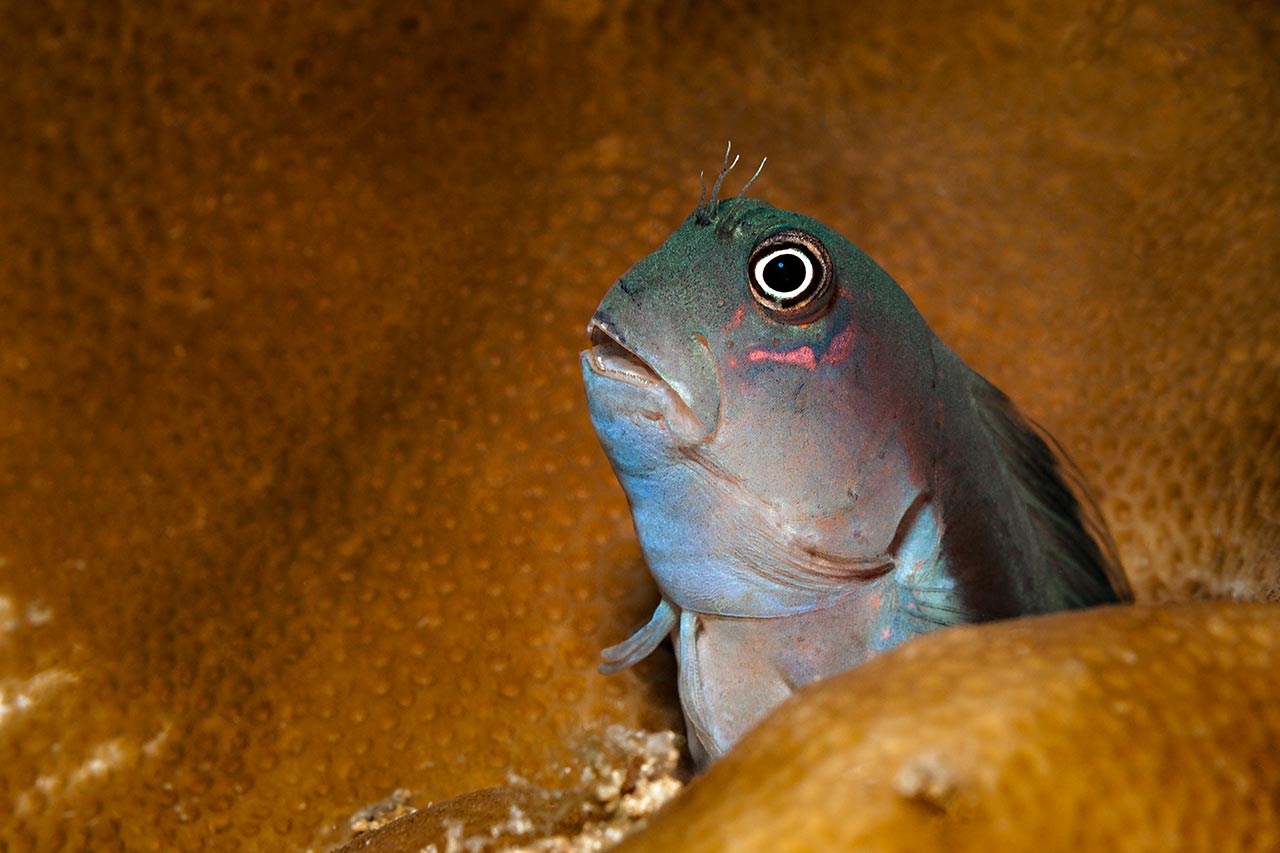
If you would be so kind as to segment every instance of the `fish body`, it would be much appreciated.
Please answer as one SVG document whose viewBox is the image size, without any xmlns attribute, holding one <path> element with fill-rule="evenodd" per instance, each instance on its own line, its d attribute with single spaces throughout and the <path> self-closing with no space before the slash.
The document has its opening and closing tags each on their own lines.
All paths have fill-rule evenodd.
<svg viewBox="0 0 1280 853">
<path fill-rule="evenodd" d="M 635 264 L 609 290 L 587 328 L 593 345 L 581 357 L 591 421 L 628 499 L 640 545 L 662 597 L 652 620 L 631 639 L 604 652 L 606 672 L 642 659 L 669 633 L 679 659 L 681 700 L 695 757 L 705 765 L 804 683 L 841 672 L 911 637 L 940 627 L 1108 603 L 1130 595 L 1100 527 L 1064 480 L 1070 469 L 999 391 L 970 369 L 936 337 L 899 286 L 866 254 L 819 221 L 740 197 L 701 205 L 657 251 Z"/>
</svg>

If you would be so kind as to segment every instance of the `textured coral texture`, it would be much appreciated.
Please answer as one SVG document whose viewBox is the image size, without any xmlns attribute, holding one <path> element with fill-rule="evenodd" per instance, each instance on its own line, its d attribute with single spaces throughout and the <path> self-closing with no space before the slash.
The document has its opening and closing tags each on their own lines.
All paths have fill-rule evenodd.
<svg viewBox="0 0 1280 853">
<path fill-rule="evenodd" d="M 1273 604 L 1199 604 L 1117 607 L 960 628 L 923 638 L 809 690 L 802 701 L 789 701 L 618 852 L 847 850 L 906 851 L 989 850 L 1067 851 L 1280 850 L 1280 710 L 1275 701 L 1274 674 L 1280 666 L 1280 622 Z"/>
<path fill-rule="evenodd" d="M 587 424 L 576 358 L 586 321 L 611 280 L 673 229 L 696 201 L 698 171 L 715 169 L 726 138 L 748 158 L 771 157 L 752 194 L 830 222 L 895 274 L 943 339 L 1061 439 L 1094 487 L 1141 600 L 1275 598 L 1280 577 L 1280 288 L 1280 55 L 1275 5 L 1249 2 L 847 4 L 632 2 L 455 3 L 0 1 L 0 722 L 0 850 L 316 850 L 342 842 L 349 814 L 404 787 L 426 802 L 523 779 L 550 788 L 577 780 L 586 741 L 613 725 L 652 731 L 679 725 L 669 654 L 609 679 L 593 671 L 598 648 L 626 637 L 654 603 L 621 494 Z"/>
</svg>

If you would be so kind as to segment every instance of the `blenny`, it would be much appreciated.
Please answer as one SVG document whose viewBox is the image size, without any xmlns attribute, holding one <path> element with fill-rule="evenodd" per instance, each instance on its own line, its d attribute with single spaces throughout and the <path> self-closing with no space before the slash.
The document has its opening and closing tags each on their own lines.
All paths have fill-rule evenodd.
<svg viewBox="0 0 1280 853">
<path fill-rule="evenodd" d="M 670 633 L 678 655 L 680 696 L 693 756 L 700 766 L 715 758 L 800 686 L 848 669 L 912 637 L 944 626 L 1084 607 L 1132 598 L 1102 525 L 1060 448 L 935 336 L 899 285 L 867 255 L 823 223 L 744 196 L 720 200 L 719 187 L 732 165 L 727 160 L 712 191 L 657 251 L 635 264 L 609 290 L 588 326 L 591 347 L 580 355 L 592 423 L 629 502 L 641 549 L 662 597 L 649 623 L 627 640 L 604 651 L 602 671 L 614 672 L 643 659 Z"/>
</svg>

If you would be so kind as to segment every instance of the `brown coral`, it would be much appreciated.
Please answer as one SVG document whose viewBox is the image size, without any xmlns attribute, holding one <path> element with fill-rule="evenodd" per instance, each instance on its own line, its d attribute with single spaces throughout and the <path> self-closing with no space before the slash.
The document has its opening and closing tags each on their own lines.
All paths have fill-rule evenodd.
<svg viewBox="0 0 1280 853">
<path fill-rule="evenodd" d="M 1117 607 L 954 629 L 920 639 L 796 696 L 690 787 L 647 830 L 618 848 L 619 853 L 648 851 L 961 850 L 1275 850 L 1280 842 L 1280 714 L 1272 683 L 1280 661 L 1280 608 L 1275 605 L 1197 605 Z"/>
</svg>

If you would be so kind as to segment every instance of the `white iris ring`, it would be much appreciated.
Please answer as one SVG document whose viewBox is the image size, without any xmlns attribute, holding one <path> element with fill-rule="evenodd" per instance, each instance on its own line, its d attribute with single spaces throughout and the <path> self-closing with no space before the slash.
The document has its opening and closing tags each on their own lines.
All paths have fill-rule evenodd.
<svg viewBox="0 0 1280 853">
<path fill-rule="evenodd" d="M 813 263 L 806 253 L 795 248 L 785 247 L 770 253 L 758 261 L 755 266 L 754 275 L 757 284 L 765 294 L 779 303 L 783 303 L 794 300 L 804 294 L 814 281 L 814 268 Z M 803 280 L 794 289 L 787 291 L 780 291 L 770 286 L 765 279 L 766 266 L 782 255 L 791 255 L 799 258 L 804 265 L 805 272 Z"/>
</svg>

